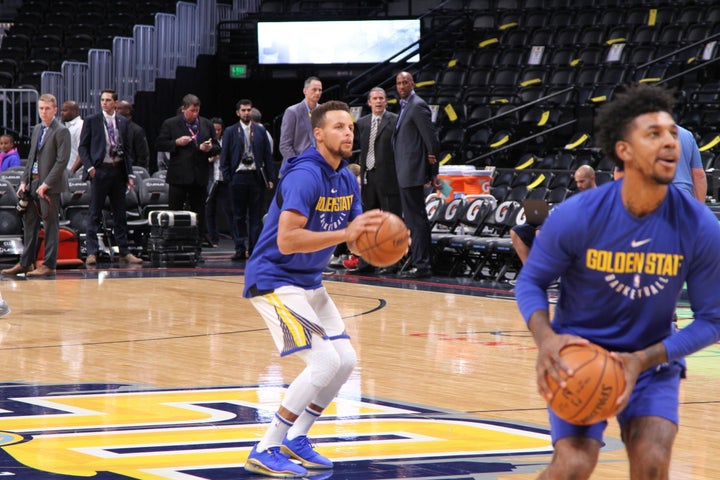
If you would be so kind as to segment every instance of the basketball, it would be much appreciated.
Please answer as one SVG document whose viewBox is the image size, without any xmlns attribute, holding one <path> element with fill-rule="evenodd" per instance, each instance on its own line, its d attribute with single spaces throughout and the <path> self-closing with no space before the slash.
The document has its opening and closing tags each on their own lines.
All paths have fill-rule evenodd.
<svg viewBox="0 0 720 480">
<path fill-rule="evenodd" d="M 365 232 L 360 235 L 355 242 L 356 252 L 360 256 L 371 265 L 378 267 L 388 267 L 398 262 L 404 255 L 408 248 L 409 242 L 409 235 L 407 227 L 402 219 L 393 213 L 388 212 L 384 212 L 384 218 L 375 232 Z"/>
<path fill-rule="evenodd" d="M 548 404 L 555 414 L 567 422 L 578 425 L 590 425 L 606 419 L 612 416 L 617 399 L 624 390 L 626 385 L 621 363 L 611 356 L 608 351 L 599 346 L 592 344 L 586 345 L 568 345 L 561 350 L 560 355 L 567 365 L 574 370 L 574 374 L 566 379 L 567 387 L 561 388 L 548 374 L 546 378 L 554 397 Z"/>
</svg>

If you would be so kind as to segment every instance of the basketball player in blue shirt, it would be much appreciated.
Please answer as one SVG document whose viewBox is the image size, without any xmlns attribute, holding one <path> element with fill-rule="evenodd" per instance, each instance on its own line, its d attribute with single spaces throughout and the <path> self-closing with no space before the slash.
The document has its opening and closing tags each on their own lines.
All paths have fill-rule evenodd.
<svg viewBox="0 0 720 480">
<path fill-rule="evenodd" d="M 617 401 L 616 413 L 630 462 L 630 479 L 668 479 L 672 446 L 678 430 L 679 386 L 685 370 L 684 357 L 720 340 L 720 299 L 716 291 L 720 278 L 720 225 L 708 208 L 672 185 L 680 153 L 677 127 L 670 112 L 675 99 L 659 86 L 638 85 L 629 88 L 599 110 L 596 122 L 597 137 L 605 155 L 624 167 L 624 178 L 570 198 L 558 206 L 542 227 L 516 285 L 517 303 L 538 347 L 537 382 L 542 397 L 552 398 L 545 377 L 546 373 L 562 384 L 560 373 L 572 374 L 558 354 L 566 344 L 593 342 L 613 352 L 622 363 L 628 385 Z M 538 477 L 544 479 L 589 479 L 597 462 L 607 421 L 584 427 L 565 423 L 549 410 L 554 455 L 548 468 Z M 686 281 L 695 321 L 677 332 L 672 321 L 677 299 Z M 549 319 L 546 286 L 561 275 L 560 293 L 552 323 Z"/>
<path fill-rule="evenodd" d="M 306 368 L 289 386 L 281 404 L 265 435 L 252 450 L 245 465 L 247 471 L 275 477 L 304 477 L 308 469 L 331 469 L 333 465 L 331 461 L 314 450 L 307 437 L 309 429 L 336 395 L 351 373 L 356 363 L 356 356 L 339 311 L 322 285 L 322 273 L 336 245 L 346 241 L 351 248 L 361 233 L 377 230 L 384 215 L 379 209 L 362 213 L 359 185 L 344 159 L 351 156 L 353 143 L 353 122 L 348 106 L 344 102 L 330 101 L 317 107 L 311 114 L 311 122 L 317 146 L 309 148 L 299 155 L 285 161 L 280 173 L 281 180 L 269 210 L 258 242 L 246 266 L 244 296 L 248 298 L 264 319 L 282 356 L 295 353 L 306 363 Z"/>
</svg>

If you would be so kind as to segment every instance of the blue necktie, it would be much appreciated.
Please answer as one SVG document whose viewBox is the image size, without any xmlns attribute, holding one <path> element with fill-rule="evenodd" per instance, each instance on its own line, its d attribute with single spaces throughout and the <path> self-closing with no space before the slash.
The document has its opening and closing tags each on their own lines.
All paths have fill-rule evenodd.
<svg viewBox="0 0 720 480">
<path fill-rule="evenodd" d="M 37 150 L 40 150 L 42 146 L 42 144 L 47 127 L 44 124 L 43 126 L 42 124 L 40 133 L 38 137 Z"/>
</svg>

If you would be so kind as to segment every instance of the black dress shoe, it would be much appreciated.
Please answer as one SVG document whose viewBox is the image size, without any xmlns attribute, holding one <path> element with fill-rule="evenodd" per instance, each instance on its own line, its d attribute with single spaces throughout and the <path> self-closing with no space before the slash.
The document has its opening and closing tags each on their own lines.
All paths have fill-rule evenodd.
<svg viewBox="0 0 720 480">
<path fill-rule="evenodd" d="M 246 254 L 245 252 L 238 252 L 240 253 L 236 253 L 231 257 L 231 261 L 238 262 L 243 262 L 247 259 Z"/>
<path fill-rule="evenodd" d="M 378 274 L 383 275 L 392 275 L 398 272 L 398 266 L 396 265 L 392 265 L 388 267 L 379 268 L 377 271 Z"/>
<path fill-rule="evenodd" d="M 417 279 L 418 278 L 426 278 L 432 276 L 432 270 L 428 268 L 424 269 L 419 269 L 415 267 L 406 270 L 398 273 L 398 277 L 401 278 Z"/>
</svg>

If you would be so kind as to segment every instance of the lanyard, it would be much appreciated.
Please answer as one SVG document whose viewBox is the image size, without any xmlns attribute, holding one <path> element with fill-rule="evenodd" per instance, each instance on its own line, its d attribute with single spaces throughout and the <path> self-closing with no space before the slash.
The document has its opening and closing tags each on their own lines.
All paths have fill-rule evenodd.
<svg viewBox="0 0 720 480">
<path fill-rule="evenodd" d="M 185 122 L 194 143 L 197 144 L 198 142 L 197 138 L 199 133 L 198 124 L 197 118 L 192 124 L 188 123 L 187 121 Z"/>
</svg>

